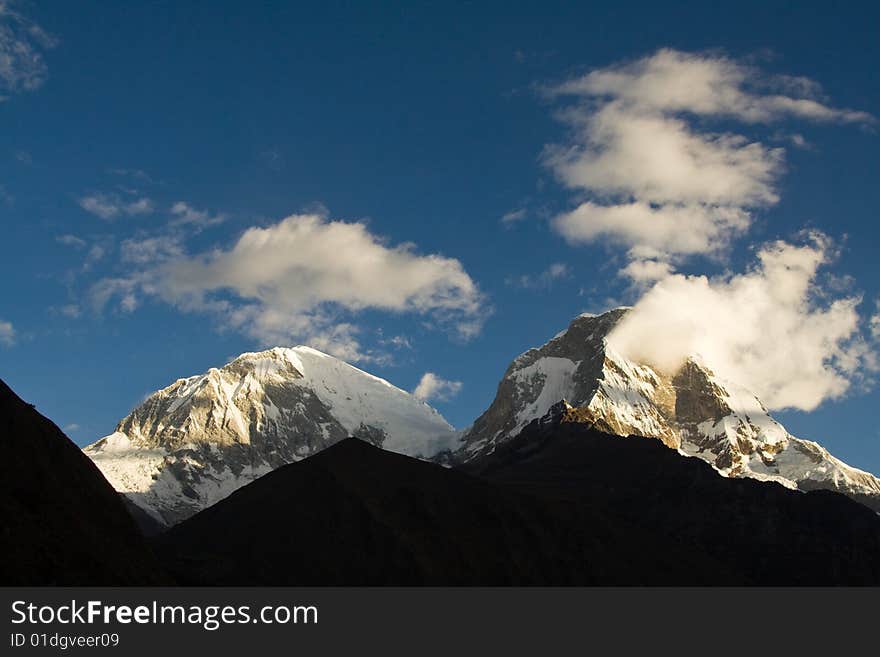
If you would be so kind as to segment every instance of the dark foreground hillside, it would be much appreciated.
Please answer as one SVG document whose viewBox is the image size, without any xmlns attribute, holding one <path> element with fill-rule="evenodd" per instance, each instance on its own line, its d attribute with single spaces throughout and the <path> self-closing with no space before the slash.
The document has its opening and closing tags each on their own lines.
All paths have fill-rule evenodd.
<svg viewBox="0 0 880 657">
<path fill-rule="evenodd" d="M 880 519 L 865 507 L 833 492 L 797 493 L 774 484 L 722 478 L 702 461 L 682 457 L 655 440 L 615 437 L 559 420 L 548 424 L 533 423 L 518 440 L 463 472 L 386 452 L 352 438 L 302 462 L 286 466 L 249 485 L 159 537 L 158 546 L 167 566 L 183 584 L 329 585 L 334 584 L 410 585 L 745 584 L 880 584 Z"/>
<path fill-rule="evenodd" d="M 533 422 L 522 434 L 466 470 L 496 484 L 555 501 L 562 500 L 601 510 L 617 520 L 676 537 L 683 544 L 725 565 L 745 582 L 774 585 L 880 585 L 880 515 L 839 493 L 827 491 L 795 492 L 775 483 L 723 478 L 701 459 L 683 457 L 655 440 L 635 437 L 623 438 L 606 435 L 559 414 L 552 422 Z"/>
<path fill-rule="evenodd" d="M 880 585 L 880 516 L 840 494 L 823 491 L 802 493 L 747 479 L 724 479 L 702 460 L 682 457 L 656 440 L 605 435 L 571 418 L 563 406 L 477 462 L 454 470 L 386 451 L 351 437 L 301 462 L 281 467 L 168 531 L 145 542 L 127 508 L 90 460 L 54 425 L 0 382 L 0 440 L 5 452 L 0 465 L 0 585 L 138 585 L 172 583 L 202 585 Z"/>
<path fill-rule="evenodd" d="M 149 585 L 170 583 L 119 497 L 92 462 L 51 422 L 22 400 L 0 380 L 0 444 L 3 454 L 0 464 L 0 556 L 0 585 Z"/>
<path fill-rule="evenodd" d="M 157 544 L 168 567 L 182 583 L 240 585 L 477 585 L 723 583 L 739 581 L 715 561 L 682 545 L 675 537 L 649 532 L 576 503 L 547 501 L 446 468 L 382 450 L 356 439 L 347 439 L 297 464 L 287 465 L 246 486 L 159 537 Z"/>
</svg>

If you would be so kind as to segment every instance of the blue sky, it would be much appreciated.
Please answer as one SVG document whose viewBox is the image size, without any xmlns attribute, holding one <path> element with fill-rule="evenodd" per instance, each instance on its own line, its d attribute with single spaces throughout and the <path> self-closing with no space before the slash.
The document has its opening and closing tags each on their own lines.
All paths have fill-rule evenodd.
<svg viewBox="0 0 880 657">
<path fill-rule="evenodd" d="M 578 313 L 637 302 L 655 282 L 621 274 L 630 263 L 656 262 L 681 276 L 721 276 L 712 299 L 722 304 L 768 243 L 784 239 L 791 254 L 821 261 L 810 291 L 817 307 L 860 296 L 857 329 L 842 318 L 843 354 L 820 335 L 795 353 L 825 347 L 834 373 L 799 372 L 785 335 L 772 351 L 787 358 L 774 371 L 817 384 L 796 404 L 774 381 L 745 381 L 772 391 L 782 420 L 794 434 L 817 440 L 851 464 L 878 472 L 880 461 L 870 323 L 880 294 L 877 272 L 878 132 L 872 117 L 880 116 L 878 9 L 845 10 L 769 2 L 712 7 L 699 3 L 622 3 L 596 8 L 595 3 L 333 4 L 307 9 L 284 3 L 83 2 L 4 2 L 5 40 L 23 39 L 33 56 L 0 69 L 5 99 L 0 104 L 0 375 L 82 445 L 104 435 L 147 393 L 265 344 L 309 342 L 365 357 L 360 366 L 412 391 L 426 371 L 462 385 L 434 403 L 455 426 L 465 426 L 486 408 L 510 359 L 556 334 Z M 660 191 L 577 172 L 568 177 L 551 152 L 589 152 L 596 127 L 577 130 L 601 110 L 620 106 L 627 120 L 636 114 L 683 122 L 688 135 L 736 134 L 763 146 L 756 165 L 773 161 L 773 171 L 750 182 L 771 189 L 773 202 L 742 192 L 684 198 L 681 179 Z M 297 234 L 335 251 L 337 238 L 359 253 L 370 248 L 385 264 L 380 268 L 308 271 L 319 298 L 290 297 L 290 279 L 246 280 L 232 293 L 210 278 L 241 265 L 243 236 L 284 246 L 257 257 L 260 263 L 294 252 Z M 683 53 L 672 65 L 716 64 L 736 82 L 742 74 L 751 94 L 741 109 L 657 108 L 655 91 L 632 92 L 661 52 Z M 584 238 L 584 221 L 604 221 L 593 212 L 566 235 L 558 219 L 586 203 L 702 213 L 722 206 L 741 221 L 735 228 L 708 217 L 709 245 L 678 248 L 693 231 L 663 242 L 609 228 Z M 564 86 L 597 71 L 624 71 L 623 87 L 575 92 Z M 767 97 L 808 98 L 835 115 L 769 108 Z M 183 259 L 171 293 L 158 270 Z M 352 275 L 362 284 L 351 295 L 340 292 L 337 276 Z M 408 282 L 389 296 L 379 292 L 396 271 Z M 821 326 L 838 321 L 815 313 L 805 318 Z M 279 223 L 291 215 L 312 217 L 312 223 Z M 798 323 L 796 311 L 767 324 Z M 720 341 L 737 322 L 724 315 Z M 804 228 L 823 231 L 820 243 L 802 234 Z"/>
</svg>

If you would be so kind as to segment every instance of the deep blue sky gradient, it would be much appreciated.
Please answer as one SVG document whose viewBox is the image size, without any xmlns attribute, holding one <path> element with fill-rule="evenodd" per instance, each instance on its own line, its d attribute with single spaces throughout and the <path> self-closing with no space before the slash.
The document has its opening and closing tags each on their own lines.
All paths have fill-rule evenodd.
<svg viewBox="0 0 880 657">
<path fill-rule="evenodd" d="M 480 336 L 466 344 L 423 326 L 421 318 L 368 312 L 357 318 L 365 325 L 411 336 L 414 349 L 399 353 L 395 365 L 364 367 L 410 390 L 426 370 L 465 383 L 460 396 L 437 407 L 457 426 L 467 425 L 489 404 L 503 370 L 515 355 L 550 338 L 583 310 L 603 310 L 612 300 L 629 301 L 617 276 L 621 252 L 604 246 L 572 248 L 550 230 L 546 218 L 570 205 L 570 196 L 539 163 L 540 150 L 565 132 L 535 86 L 666 47 L 692 50 L 717 49 L 739 58 L 752 58 L 768 71 L 810 77 L 821 84 L 834 105 L 880 114 L 878 7 L 863 3 L 708 3 L 327 3 L 306 8 L 299 3 L 58 1 L 23 4 L 27 14 L 60 41 L 46 56 L 50 77 L 41 89 L 0 102 L 0 183 L 12 199 L 0 203 L 0 319 L 14 322 L 18 344 L 0 350 L 0 376 L 60 425 L 80 425 L 69 434 L 82 445 L 103 435 L 147 393 L 258 346 L 242 335 L 219 331 L 210 316 L 183 314 L 160 303 L 148 303 L 131 315 L 108 310 L 70 319 L 51 309 L 82 300 L 89 283 L 112 272 L 113 258 L 71 278 L 84 254 L 56 242 L 56 235 L 71 233 L 88 240 L 122 240 L 162 219 L 161 215 L 125 218 L 109 224 L 83 211 L 75 200 L 85 193 L 133 185 L 165 207 L 178 200 L 231 217 L 229 222 L 200 234 L 193 247 L 228 246 L 247 226 L 267 224 L 321 203 L 333 218 L 369 221 L 370 230 L 394 243 L 414 242 L 419 252 L 457 257 L 486 294 L 494 311 Z M 797 125 L 813 147 L 787 150 L 788 171 L 780 183 L 781 203 L 765 212 L 734 253 L 733 268 L 745 266 L 749 244 L 791 235 L 804 226 L 820 227 L 845 245 L 834 273 L 852 276 L 870 314 L 880 293 L 877 260 L 880 154 L 878 134 L 853 126 Z M 819 441 L 850 464 L 880 472 L 880 434 L 876 417 L 878 394 L 857 386 L 845 400 L 827 403 L 814 413 L 778 413 L 792 433 Z M 520 289 L 505 280 L 539 272 L 554 262 L 567 263 L 574 275 L 545 290 Z M 529 217 L 508 230 L 498 222 L 504 213 L 525 207 Z M 111 169 L 142 169 L 153 181 L 124 180 Z M 717 271 L 717 264 L 696 260 L 685 271 Z"/>
</svg>

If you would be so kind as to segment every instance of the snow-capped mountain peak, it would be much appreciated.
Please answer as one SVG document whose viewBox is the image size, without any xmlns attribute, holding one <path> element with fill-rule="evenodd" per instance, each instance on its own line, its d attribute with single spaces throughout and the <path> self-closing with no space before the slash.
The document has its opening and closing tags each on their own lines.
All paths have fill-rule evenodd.
<svg viewBox="0 0 880 657">
<path fill-rule="evenodd" d="M 709 462 L 724 476 L 752 478 L 777 482 L 790 488 L 805 490 L 821 488 L 839 491 L 880 511 L 880 481 L 871 474 L 846 465 L 816 443 L 791 436 L 754 394 L 733 382 L 721 379 L 696 357 L 688 360 L 674 375 L 665 374 L 644 363 L 633 362 L 607 345 L 606 338 L 628 309 L 619 308 L 600 315 L 579 315 L 567 328 L 541 347 L 528 350 L 513 361 L 499 384 L 496 398 L 487 410 L 463 436 L 453 457 L 464 462 L 492 452 L 497 445 L 517 435 L 529 422 L 544 417 L 561 399 L 577 412 L 568 414 L 607 433 L 623 436 L 634 435 L 657 438 L 671 448 Z"/>
<path fill-rule="evenodd" d="M 218 501 L 237 488 L 282 465 L 305 458 L 346 437 L 355 436 L 386 449 L 425 458 L 450 447 L 456 434 L 445 418 L 427 404 L 390 383 L 317 350 L 300 346 L 242 354 L 221 368 L 212 368 L 203 374 L 181 379 L 152 395 L 120 422 L 114 433 L 84 448 L 115 488 L 163 523 L 173 524 Z"/>
</svg>

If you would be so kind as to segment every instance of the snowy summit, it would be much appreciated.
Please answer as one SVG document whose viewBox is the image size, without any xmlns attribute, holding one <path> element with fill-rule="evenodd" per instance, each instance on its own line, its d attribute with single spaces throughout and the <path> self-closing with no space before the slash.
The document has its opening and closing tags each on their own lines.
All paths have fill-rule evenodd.
<svg viewBox="0 0 880 657">
<path fill-rule="evenodd" d="M 116 431 L 84 449 L 118 491 L 163 524 L 174 524 L 208 506 L 256 478 L 284 464 L 301 460 L 349 436 L 356 436 L 375 445 L 412 456 L 426 457 L 448 448 L 455 435 L 450 424 L 434 409 L 404 390 L 315 349 L 303 346 L 243 354 L 224 367 L 178 381 L 155 393 L 118 424 Z"/>
</svg>

